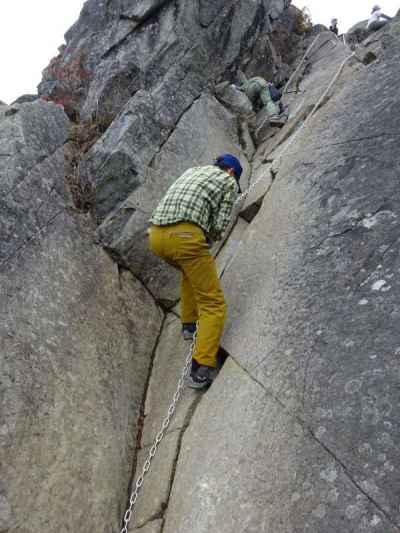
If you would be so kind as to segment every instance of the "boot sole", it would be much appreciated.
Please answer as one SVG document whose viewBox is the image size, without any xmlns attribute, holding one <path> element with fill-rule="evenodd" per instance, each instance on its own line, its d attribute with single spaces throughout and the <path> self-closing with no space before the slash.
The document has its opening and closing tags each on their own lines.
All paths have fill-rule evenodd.
<svg viewBox="0 0 400 533">
<path fill-rule="evenodd" d="M 211 384 L 212 382 L 208 380 L 204 382 L 199 383 L 194 381 L 190 376 L 187 381 L 187 386 L 190 388 L 199 390 L 200 389 L 208 388 Z"/>
</svg>

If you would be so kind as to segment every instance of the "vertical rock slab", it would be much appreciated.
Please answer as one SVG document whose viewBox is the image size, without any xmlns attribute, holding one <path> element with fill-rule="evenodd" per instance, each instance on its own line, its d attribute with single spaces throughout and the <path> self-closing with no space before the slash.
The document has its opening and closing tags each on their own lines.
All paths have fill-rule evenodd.
<svg viewBox="0 0 400 533">
<path fill-rule="evenodd" d="M 398 188 L 399 155 L 396 149 L 400 122 L 398 94 L 391 89 L 398 76 L 396 66 L 400 46 L 394 42 L 386 51 L 383 61 L 345 74 L 341 81 L 346 82 L 318 112 L 281 162 L 277 178 L 246 235 L 246 239 L 224 281 L 230 310 L 223 346 L 260 382 L 299 417 L 346 468 L 356 484 L 387 517 L 394 527 L 400 528 L 400 518 L 395 489 L 399 484 L 400 453 L 396 443 L 400 436 L 398 373 L 400 337 L 398 333 L 399 259 L 398 250 L 400 199 Z M 377 102 L 373 97 L 378 89 L 380 97 Z"/>
<path fill-rule="evenodd" d="M 267 532 L 293 533 L 362 532 L 394 533 L 399 530 L 391 525 L 367 497 L 361 493 L 348 477 L 347 473 L 307 430 L 285 411 L 277 401 L 234 362 L 229 360 L 212 387 L 200 403 L 192 421 L 184 436 L 164 528 L 164 533 L 203 533 L 207 532 L 230 533 L 234 531 L 250 533 Z M 300 455 L 298 450 L 308 450 L 308 456 Z"/>
<path fill-rule="evenodd" d="M 88 217 L 75 213 L 67 203 L 64 188 L 63 144 L 67 138 L 68 122 L 62 110 L 53 104 L 37 102 L 22 105 L 16 114 L 0 119 L 0 141 L 2 149 L 7 145 L 8 155 L 0 158 L 0 183 L 5 193 L 2 197 L 0 223 L 2 234 L 0 264 L 0 392 L 1 406 L 0 429 L 0 527 L 2 531 L 28 532 L 53 531 L 108 531 L 118 529 L 129 482 L 136 444 L 137 421 L 155 340 L 161 326 L 162 314 L 147 291 L 127 272 L 120 274 L 108 256 L 93 241 L 94 228 Z"/>
<path fill-rule="evenodd" d="M 177 389 L 177 385 L 182 373 L 190 346 L 190 342 L 184 341 L 181 332 L 182 326 L 180 320 L 170 313 L 165 320 L 155 355 L 145 403 L 145 420 L 142 435 L 142 446 L 150 446 L 161 428 L 163 421 L 167 415 L 168 408 Z M 185 388 L 182 392 L 180 401 L 168 429 L 168 433 L 177 432 L 183 429 L 188 423 L 199 395 L 195 390 Z"/>
</svg>

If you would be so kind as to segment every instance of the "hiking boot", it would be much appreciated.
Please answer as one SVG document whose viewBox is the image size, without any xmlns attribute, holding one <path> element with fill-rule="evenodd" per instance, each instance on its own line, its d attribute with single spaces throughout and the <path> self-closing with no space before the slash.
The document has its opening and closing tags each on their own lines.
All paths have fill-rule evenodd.
<svg viewBox="0 0 400 533">
<path fill-rule="evenodd" d="M 201 389 L 209 387 L 214 379 L 216 373 L 216 369 L 207 366 L 201 365 L 194 373 L 193 370 L 188 380 L 188 387 L 195 389 Z"/>
<path fill-rule="evenodd" d="M 183 337 L 185 341 L 189 341 L 193 340 L 193 337 L 196 330 L 196 323 L 194 322 L 192 323 L 183 323 L 182 325 L 182 329 Z"/>
<path fill-rule="evenodd" d="M 287 120 L 288 117 L 285 115 L 273 115 L 268 117 L 269 124 L 273 125 L 282 126 L 284 125 Z"/>
<path fill-rule="evenodd" d="M 196 360 L 192 358 L 191 367 L 190 376 L 192 376 L 196 373 L 200 366 L 200 365 Z"/>
</svg>

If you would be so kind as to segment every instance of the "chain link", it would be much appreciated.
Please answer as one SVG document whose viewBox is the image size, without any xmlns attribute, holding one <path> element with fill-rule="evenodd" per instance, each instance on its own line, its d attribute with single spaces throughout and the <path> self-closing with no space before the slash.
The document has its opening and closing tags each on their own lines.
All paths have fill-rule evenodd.
<svg viewBox="0 0 400 533">
<path fill-rule="evenodd" d="M 191 342 L 182 372 L 178 382 L 177 388 L 175 392 L 171 403 L 167 411 L 167 414 L 162 423 L 160 431 L 157 434 L 151 447 L 146 460 L 142 468 L 142 471 L 135 483 L 135 487 L 132 492 L 129 499 L 129 504 L 124 515 L 124 525 L 120 533 L 128 533 L 128 527 L 134 512 L 139 493 L 144 483 L 145 477 L 150 468 L 152 459 L 155 457 L 158 447 L 165 435 L 166 430 L 169 426 L 181 396 L 182 391 L 192 363 L 192 358 L 196 343 L 198 324 L 197 322 L 192 342 Z"/>
</svg>

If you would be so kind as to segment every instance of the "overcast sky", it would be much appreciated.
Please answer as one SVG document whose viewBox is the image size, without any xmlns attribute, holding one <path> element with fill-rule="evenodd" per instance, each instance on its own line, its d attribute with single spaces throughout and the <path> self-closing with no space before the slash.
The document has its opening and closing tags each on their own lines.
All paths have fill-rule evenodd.
<svg viewBox="0 0 400 533">
<path fill-rule="evenodd" d="M 84 0 L 1 0 L 0 37 L 0 100 L 10 103 L 19 96 L 26 93 L 36 93 L 36 87 L 41 79 L 41 72 L 48 64 L 50 59 L 57 54 L 57 49 L 64 41 L 63 35 L 70 26 L 75 22 L 84 3 Z M 339 27 L 341 31 L 345 31 L 355 23 L 368 17 L 370 11 L 374 1 L 361 0 L 293 0 L 294 4 L 301 8 L 306 6 L 310 9 L 313 22 L 328 25 L 333 15 L 339 19 Z M 381 4 L 385 14 L 394 15 L 400 6 L 400 0 L 386 0 Z"/>
</svg>

